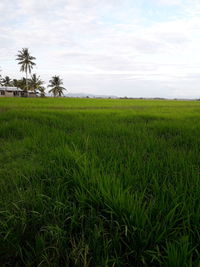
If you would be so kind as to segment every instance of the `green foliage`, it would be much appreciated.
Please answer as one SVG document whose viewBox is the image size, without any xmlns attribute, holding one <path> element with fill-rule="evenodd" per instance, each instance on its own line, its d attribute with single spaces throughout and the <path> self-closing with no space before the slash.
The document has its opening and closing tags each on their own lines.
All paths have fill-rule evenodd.
<svg viewBox="0 0 200 267">
<path fill-rule="evenodd" d="M 85 99 L 16 99 L 2 98 L 0 104 L 0 265 L 7 266 L 167 266 L 174 267 L 199 266 L 200 182 L 199 176 L 200 118 L 200 102 L 177 101 L 115 100 Z"/>
<path fill-rule="evenodd" d="M 5 76 L 0 83 L 3 87 L 4 86 L 8 87 L 13 86 L 13 82 L 11 78 L 9 76 Z"/>
<path fill-rule="evenodd" d="M 34 73 L 31 77 L 30 81 L 29 79 L 29 84 L 30 90 L 34 91 L 35 93 L 37 90 L 42 91 L 43 94 L 44 92 L 44 87 L 42 87 L 43 83 L 44 83 L 40 78 L 40 76 L 38 76 L 35 74 Z"/>
<path fill-rule="evenodd" d="M 63 91 L 66 90 L 63 86 L 62 88 L 63 83 L 62 79 L 58 76 L 53 76 L 51 80 L 50 79 L 48 87 L 52 88 L 49 91 L 49 93 L 52 93 L 54 97 L 59 96 L 60 98 L 63 94 Z"/>
<path fill-rule="evenodd" d="M 39 92 L 41 97 L 45 97 L 45 87 L 41 86 L 39 86 L 38 89 Z"/>
<path fill-rule="evenodd" d="M 20 79 L 13 79 L 13 84 L 14 86 L 26 91 L 27 89 L 26 84 L 26 80 L 24 77 Z"/>
<path fill-rule="evenodd" d="M 31 74 L 32 67 L 36 65 L 34 61 L 36 58 L 30 55 L 28 48 L 22 48 L 22 50 L 18 52 L 16 60 L 17 60 L 19 65 L 21 66 L 20 69 L 21 72 L 25 72 L 26 74 L 26 88 L 27 92 L 29 90 L 28 83 L 28 73 Z"/>
<path fill-rule="evenodd" d="M 36 58 L 30 55 L 28 48 L 22 48 L 22 50 L 17 52 L 19 53 L 18 54 L 16 60 L 17 60 L 19 65 L 21 65 L 20 71 L 27 73 L 27 72 L 31 73 L 31 71 L 34 65 L 37 65 L 34 62 L 34 61 Z"/>
</svg>

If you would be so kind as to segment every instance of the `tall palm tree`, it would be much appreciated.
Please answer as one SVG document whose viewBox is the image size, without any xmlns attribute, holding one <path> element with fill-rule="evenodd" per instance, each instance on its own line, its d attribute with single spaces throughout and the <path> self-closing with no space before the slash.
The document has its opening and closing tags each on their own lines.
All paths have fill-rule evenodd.
<svg viewBox="0 0 200 267">
<path fill-rule="evenodd" d="M 57 96 L 61 97 L 63 95 L 63 91 L 66 90 L 63 86 L 62 88 L 63 83 L 62 78 L 61 80 L 59 76 L 53 76 L 51 80 L 48 82 L 51 83 L 47 86 L 51 88 L 49 91 L 50 94 L 51 92 L 54 96 L 55 97 Z"/>
<path fill-rule="evenodd" d="M 13 86 L 13 84 L 11 78 L 8 76 L 4 76 L 6 77 L 2 79 L 2 82 L 3 86 L 7 87 L 12 86 Z"/>
<path fill-rule="evenodd" d="M 18 64 L 21 65 L 20 71 L 25 72 L 26 74 L 26 89 L 28 92 L 28 71 L 30 75 L 31 73 L 31 69 L 32 69 L 34 65 L 37 65 L 32 61 L 36 59 L 35 57 L 31 56 L 28 50 L 28 48 L 22 48 L 22 50 L 17 52 L 19 53 L 18 54 L 16 60 L 19 61 Z"/>
<path fill-rule="evenodd" d="M 37 77 L 36 73 L 35 75 L 34 73 L 31 77 L 30 81 L 29 79 L 30 90 L 33 90 L 36 94 L 37 89 L 39 89 L 42 85 L 44 83 L 40 78 L 40 76 Z"/>
</svg>

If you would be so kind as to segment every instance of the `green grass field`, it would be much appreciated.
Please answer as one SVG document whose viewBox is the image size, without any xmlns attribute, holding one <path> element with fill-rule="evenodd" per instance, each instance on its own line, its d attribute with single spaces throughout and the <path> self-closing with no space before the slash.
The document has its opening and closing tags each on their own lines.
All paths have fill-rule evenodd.
<svg viewBox="0 0 200 267">
<path fill-rule="evenodd" d="M 200 101 L 166 101 L 81 99 L 18 99 L 0 98 L 0 266 L 113 266 L 165 266 L 176 267 L 199 266 L 200 238 Z"/>
</svg>

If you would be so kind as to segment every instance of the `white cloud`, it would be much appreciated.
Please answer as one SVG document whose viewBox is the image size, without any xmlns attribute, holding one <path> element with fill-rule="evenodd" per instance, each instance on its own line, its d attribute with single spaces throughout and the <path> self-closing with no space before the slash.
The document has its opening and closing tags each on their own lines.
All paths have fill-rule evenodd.
<svg viewBox="0 0 200 267">
<path fill-rule="evenodd" d="M 67 88 L 69 84 L 71 91 L 87 91 L 91 93 L 95 93 L 100 91 L 120 95 L 124 94 L 132 96 L 139 93 L 145 97 L 145 91 L 148 96 L 163 95 L 163 87 L 168 84 L 166 96 L 177 94 L 178 91 L 189 96 L 191 92 L 189 85 L 192 79 L 192 87 L 197 88 L 200 81 L 200 56 L 199 52 L 200 42 L 199 32 L 200 19 L 196 12 L 196 8 L 200 8 L 200 4 L 194 0 L 178 1 L 151 0 L 152 4 L 158 3 L 160 7 L 159 12 L 164 12 L 164 6 L 180 5 L 181 15 L 163 18 L 162 20 L 154 20 L 140 16 L 145 9 L 145 0 L 143 1 L 144 6 L 133 5 L 132 1 L 112 0 L 108 1 L 86 0 L 53 0 L 49 1 L 43 0 L 38 1 L 34 0 L 1 0 L 0 5 L 0 54 L 0 64 L 4 73 L 20 77 L 22 74 L 17 71 L 17 64 L 14 59 L 17 51 L 23 47 L 29 47 L 33 55 L 37 57 L 37 66 L 36 71 L 43 76 L 46 81 L 54 74 L 63 75 Z M 194 89 L 191 96 L 198 95 L 198 91 Z M 135 86 L 142 90 L 132 90 Z"/>
<path fill-rule="evenodd" d="M 184 0 L 151 0 L 155 3 L 161 5 L 174 6 L 178 5 L 182 5 L 183 1 Z"/>
</svg>

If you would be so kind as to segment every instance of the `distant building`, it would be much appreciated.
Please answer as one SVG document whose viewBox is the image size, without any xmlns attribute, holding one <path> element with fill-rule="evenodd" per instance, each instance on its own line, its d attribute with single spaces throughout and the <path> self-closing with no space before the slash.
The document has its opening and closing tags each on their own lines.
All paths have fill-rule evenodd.
<svg viewBox="0 0 200 267">
<path fill-rule="evenodd" d="M 35 92 L 28 92 L 16 87 L 0 87 L 0 97 L 35 97 L 37 96 Z"/>
</svg>

